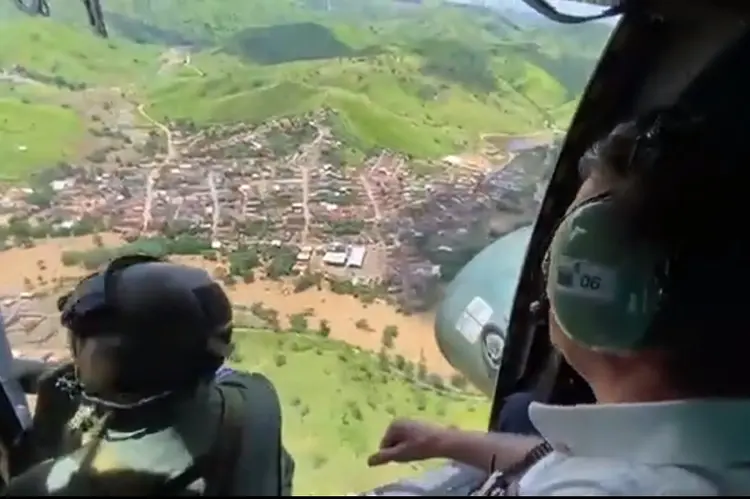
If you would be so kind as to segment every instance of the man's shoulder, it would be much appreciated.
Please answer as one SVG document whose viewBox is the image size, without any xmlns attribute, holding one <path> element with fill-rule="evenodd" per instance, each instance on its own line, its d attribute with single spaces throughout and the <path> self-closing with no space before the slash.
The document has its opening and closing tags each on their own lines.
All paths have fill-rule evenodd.
<svg viewBox="0 0 750 499">
<path fill-rule="evenodd" d="M 243 400 L 250 408 L 242 413 L 243 423 L 243 439 L 245 443 L 240 457 L 234 489 L 239 495 L 278 495 L 277 486 L 280 473 L 283 486 L 282 495 L 290 495 L 290 485 L 286 485 L 291 479 L 294 469 L 294 463 L 290 456 L 281 446 L 281 408 L 278 395 L 271 381 L 262 374 L 238 371 L 227 367 L 222 367 L 217 371 L 215 384 L 224 394 L 225 399 Z"/>
<path fill-rule="evenodd" d="M 521 495 L 559 496 L 576 495 L 605 495 L 609 496 L 670 495 L 692 496 L 697 495 L 709 496 L 720 495 L 720 485 L 713 481 L 709 475 L 678 466 L 635 464 L 620 460 L 569 456 L 562 453 L 553 453 L 528 471 L 520 482 Z"/>
<path fill-rule="evenodd" d="M 221 388 L 227 388 L 231 387 L 249 390 L 254 389 L 270 389 L 275 392 L 272 382 L 265 376 L 261 373 L 238 370 L 228 366 L 222 366 L 216 372 L 214 383 Z"/>
</svg>

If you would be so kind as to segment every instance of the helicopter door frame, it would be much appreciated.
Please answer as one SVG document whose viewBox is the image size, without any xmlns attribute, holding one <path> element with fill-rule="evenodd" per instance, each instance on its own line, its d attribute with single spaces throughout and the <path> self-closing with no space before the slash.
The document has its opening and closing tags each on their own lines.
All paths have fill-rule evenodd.
<svg viewBox="0 0 750 499">
<path fill-rule="evenodd" d="M 625 111 L 632 107 L 647 74 L 658 57 L 653 48 L 664 35 L 661 21 L 642 9 L 629 8 L 618 22 L 586 87 L 563 144 L 529 241 L 511 312 L 501 367 L 497 377 L 489 424 L 489 431 L 496 430 L 499 413 L 507 396 L 517 391 L 533 390 L 542 371 L 554 375 L 558 369 L 547 369 L 551 350 L 547 332 L 547 310 L 539 299 L 542 293 L 543 280 L 541 266 L 549 238 L 554 228 L 576 194 L 580 183 L 575 166 L 589 144 L 605 130 L 611 128 Z M 546 399 L 547 394 L 537 392 L 537 398 Z M 636 61 L 640 64 L 627 64 L 622 61 Z M 624 100 L 623 95 L 632 97 Z"/>
<path fill-rule="evenodd" d="M 574 197 L 580 184 L 576 166 L 586 147 L 625 117 L 644 110 L 673 102 L 701 71 L 750 26 L 750 3 L 735 1 L 711 2 L 707 0 L 676 4 L 669 0 L 649 2 L 648 9 L 635 8 L 632 2 L 615 30 L 587 87 L 564 142 L 529 243 L 508 326 L 506 350 L 497 380 L 490 420 L 490 430 L 496 430 L 498 416 L 507 395 L 520 390 L 535 390 L 538 400 L 547 400 L 555 386 L 566 380 L 566 363 L 551 351 L 545 319 L 547 313 L 539 299 L 543 290 L 543 278 L 540 271 L 547 244 L 554 228 Z M 528 359 L 534 345 L 540 346 L 544 359 Z M 537 386 L 545 389 L 547 393 L 536 392 Z"/>
</svg>

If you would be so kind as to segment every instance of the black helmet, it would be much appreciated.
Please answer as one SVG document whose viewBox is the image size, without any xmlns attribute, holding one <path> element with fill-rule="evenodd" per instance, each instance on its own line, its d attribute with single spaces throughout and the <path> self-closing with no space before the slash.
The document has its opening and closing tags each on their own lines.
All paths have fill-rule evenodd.
<svg viewBox="0 0 750 499">
<path fill-rule="evenodd" d="M 139 393 L 175 390 L 186 384 L 193 384 L 202 377 L 211 376 L 231 351 L 232 313 L 231 304 L 221 287 L 202 269 L 166 262 L 154 257 L 143 255 L 133 255 L 118 258 L 111 262 L 106 269 L 84 278 L 70 294 L 61 297 L 58 301 L 62 324 L 69 330 L 73 338 L 113 337 L 118 340 L 115 352 L 119 369 L 115 390 L 119 393 Z"/>
</svg>

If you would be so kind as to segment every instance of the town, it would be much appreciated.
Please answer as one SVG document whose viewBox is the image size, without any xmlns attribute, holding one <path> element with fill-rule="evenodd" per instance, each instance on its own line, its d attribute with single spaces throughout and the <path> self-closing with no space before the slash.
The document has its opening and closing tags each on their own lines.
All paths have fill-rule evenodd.
<svg viewBox="0 0 750 499">
<path fill-rule="evenodd" d="M 294 254 L 294 274 L 313 273 L 356 284 L 379 284 L 406 311 L 424 310 L 432 306 L 437 282 L 450 280 L 463 264 L 492 240 L 534 220 L 555 150 L 549 141 L 510 141 L 494 155 L 486 154 L 480 162 L 459 155 L 421 164 L 390 151 L 376 151 L 356 165 L 347 164 L 343 154 L 345 146 L 336 136 L 324 111 L 304 117 L 274 120 L 259 126 L 229 125 L 202 128 L 189 123 L 170 123 L 149 134 L 145 160 L 112 163 L 111 154 L 92 155 L 90 165 L 61 164 L 49 170 L 29 187 L 7 187 L 0 195 L 0 210 L 10 229 L 0 233 L 6 247 L 33 244 L 33 237 L 84 234 L 99 231 L 116 232 L 129 241 L 155 236 L 186 234 L 206 240 L 210 251 L 226 255 L 243 248 L 265 246 L 284 248 Z"/>
</svg>

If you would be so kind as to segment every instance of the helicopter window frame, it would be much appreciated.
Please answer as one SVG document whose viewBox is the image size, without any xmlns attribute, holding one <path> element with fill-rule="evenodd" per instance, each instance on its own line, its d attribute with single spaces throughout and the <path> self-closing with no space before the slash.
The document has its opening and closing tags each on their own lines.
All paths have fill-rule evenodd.
<svg viewBox="0 0 750 499">
<path fill-rule="evenodd" d="M 662 17 L 647 13 L 645 17 L 662 24 L 668 36 L 658 39 L 657 50 L 651 45 L 639 78 L 635 72 L 630 90 L 620 81 L 624 88 L 605 90 L 596 84 L 601 79 L 602 67 L 619 59 L 636 60 L 638 56 L 634 49 L 629 53 L 616 53 L 620 49 L 627 50 L 618 38 L 624 29 L 632 29 L 637 13 L 630 11 L 622 18 L 602 56 L 599 67 L 592 75 L 582 101 L 566 136 L 540 211 L 536 221 L 522 269 L 506 335 L 506 350 L 496 384 L 489 424 L 489 431 L 496 431 L 505 396 L 520 391 L 533 391 L 536 400 L 560 404 L 583 403 L 594 401 L 588 386 L 550 345 L 547 325 L 537 316 L 543 309 L 539 300 L 541 262 L 546 249 L 544 243 L 574 197 L 581 183 L 577 164 L 603 130 L 611 129 L 614 124 L 657 106 L 673 103 L 701 75 L 743 34 L 750 31 L 750 2 L 733 11 L 694 9 L 665 23 Z M 629 92 L 633 95 L 607 107 L 602 105 L 604 92 L 615 95 L 619 92 Z M 517 375 L 507 372 L 514 362 Z M 712 14 L 714 23 L 708 23 L 705 16 Z M 516 352 L 509 353 L 508 345 L 514 345 Z M 523 354 L 520 360 L 512 357 Z"/>
</svg>

